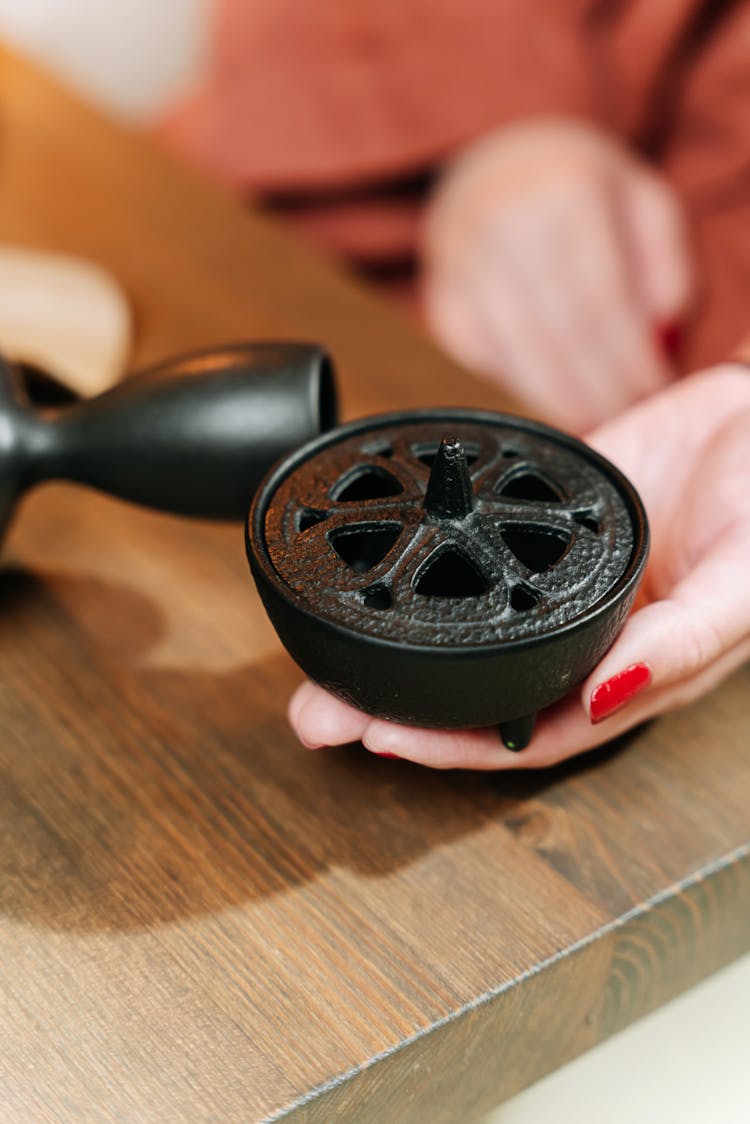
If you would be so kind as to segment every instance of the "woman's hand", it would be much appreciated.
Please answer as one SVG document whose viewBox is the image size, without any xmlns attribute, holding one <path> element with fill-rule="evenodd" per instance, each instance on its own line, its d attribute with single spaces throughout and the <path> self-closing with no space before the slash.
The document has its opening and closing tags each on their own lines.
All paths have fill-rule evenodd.
<svg viewBox="0 0 750 1124">
<path fill-rule="evenodd" d="M 616 415 L 633 402 L 658 390 L 673 374 L 667 359 L 691 296 L 693 279 L 683 216 L 675 194 L 666 182 L 619 144 L 593 128 L 572 121 L 546 120 L 510 127 L 485 138 L 456 160 L 432 201 L 424 238 L 424 299 L 427 318 L 436 337 L 457 358 L 500 383 L 555 424 L 579 433 Z"/>
<path fill-rule="evenodd" d="M 508 769 L 544 767 L 601 744 L 645 720 L 687 703 L 709 690 L 750 656 L 750 370 L 727 364 L 680 381 L 591 435 L 590 443 L 627 473 L 642 495 L 651 523 L 652 551 L 639 601 L 617 641 L 582 687 L 542 714 L 529 748 L 515 755 L 502 746 L 496 729 L 465 731 L 427 731 L 371 718 L 306 682 L 290 703 L 290 720 L 301 741 L 311 748 L 360 740 L 374 753 L 397 756 L 438 768 Z"/>
</svg>

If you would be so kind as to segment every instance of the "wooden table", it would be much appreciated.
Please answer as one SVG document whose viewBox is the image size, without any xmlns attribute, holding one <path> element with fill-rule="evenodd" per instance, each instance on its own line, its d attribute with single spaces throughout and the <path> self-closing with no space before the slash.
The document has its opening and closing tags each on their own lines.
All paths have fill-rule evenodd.
<svg viewBox="0 0 750 1124">
<path fill-rule="evenodd" d="M 682 990 L 750 947 L 750 723 L 747 669 L 701 703 L 575 765 L 530 777 L 442 774 L 372 757 L 357 747 L 313 753 L 300 750 L 285 721 L 285 703 L 300 675 L 278 646 L 248 578 L 239 528 L 197 525 L 146 513 L 71 487 L 53 486 L 28 499 L 5 550 L 2 577 L 0 979 L 0 1117 L 4 1121 L 287 1121 L 465 1122 Z M 499 401 L 445 359 L 390 309 L 156 150 L 77 103 L 26 64 L 2 55 L 0 70 L 0 238 L 80 253 L 104 264 L 122 280 L 136 308 L 138 361 L 227 339 L 291 336 L 324 340 L 339 361 L 348 416 L 395 406 Z"/>
</svg>

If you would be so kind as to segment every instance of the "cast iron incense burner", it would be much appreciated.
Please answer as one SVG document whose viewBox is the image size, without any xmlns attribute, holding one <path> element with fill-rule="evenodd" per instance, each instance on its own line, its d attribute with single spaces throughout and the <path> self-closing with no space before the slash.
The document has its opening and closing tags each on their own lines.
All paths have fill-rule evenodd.
<svg viewBox="0 0 750 1124">
<path fill-rule="evenodd" d="M 392 414 L 355 421 L 315 439 L 288 456 L 269 473 L 256 494 L 247 528 L 247 554 L 261 597 L 283 644 L 302 669 L 323 687 L 370 714 L 409 724 L 440 728 L 498 726 L 507 747 L 522 750 L 531 738 L 536 712 L 561 698 L 594 668 L 622 628 L 644 570 L 648 548 L 647 518 L 635 489 L 613 465 L 579 441 L 549 427 L 508 415 L 452 409 Z"/>
</svg>

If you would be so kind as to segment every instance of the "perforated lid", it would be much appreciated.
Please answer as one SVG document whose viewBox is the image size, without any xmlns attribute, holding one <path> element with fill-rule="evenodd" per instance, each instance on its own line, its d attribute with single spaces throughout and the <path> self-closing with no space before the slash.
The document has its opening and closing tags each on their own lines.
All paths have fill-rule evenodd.
<svg viewBox="0 0 750 1124">
<path fill-rule="evenodd" d="M 636 548 L 643 553 L 645 517 L 633 488 L 609 463 L 578 441 L 524 419 L 473 411 L 443 410 L 371 418 L 337 429 L 288 459 L 262 489 L 262 544 L 276 576 L 308 611 L 356 633 L 409 645 L 474 647 L 541 637 L 596 609 L 627 578 Z"/>
</svg>

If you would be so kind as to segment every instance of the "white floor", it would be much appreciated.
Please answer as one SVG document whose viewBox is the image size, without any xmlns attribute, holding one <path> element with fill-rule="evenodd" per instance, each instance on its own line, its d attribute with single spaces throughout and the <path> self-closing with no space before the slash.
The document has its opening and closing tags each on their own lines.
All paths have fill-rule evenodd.
<svg viewBox="0 0 750 1124">
<path fill-rule="evenodd" d="M 485 1118 L 484 1124 L 678 1124 L 750 1124 L 750 954 L 692 990 L 512 1099 Z"/>
</svg>

